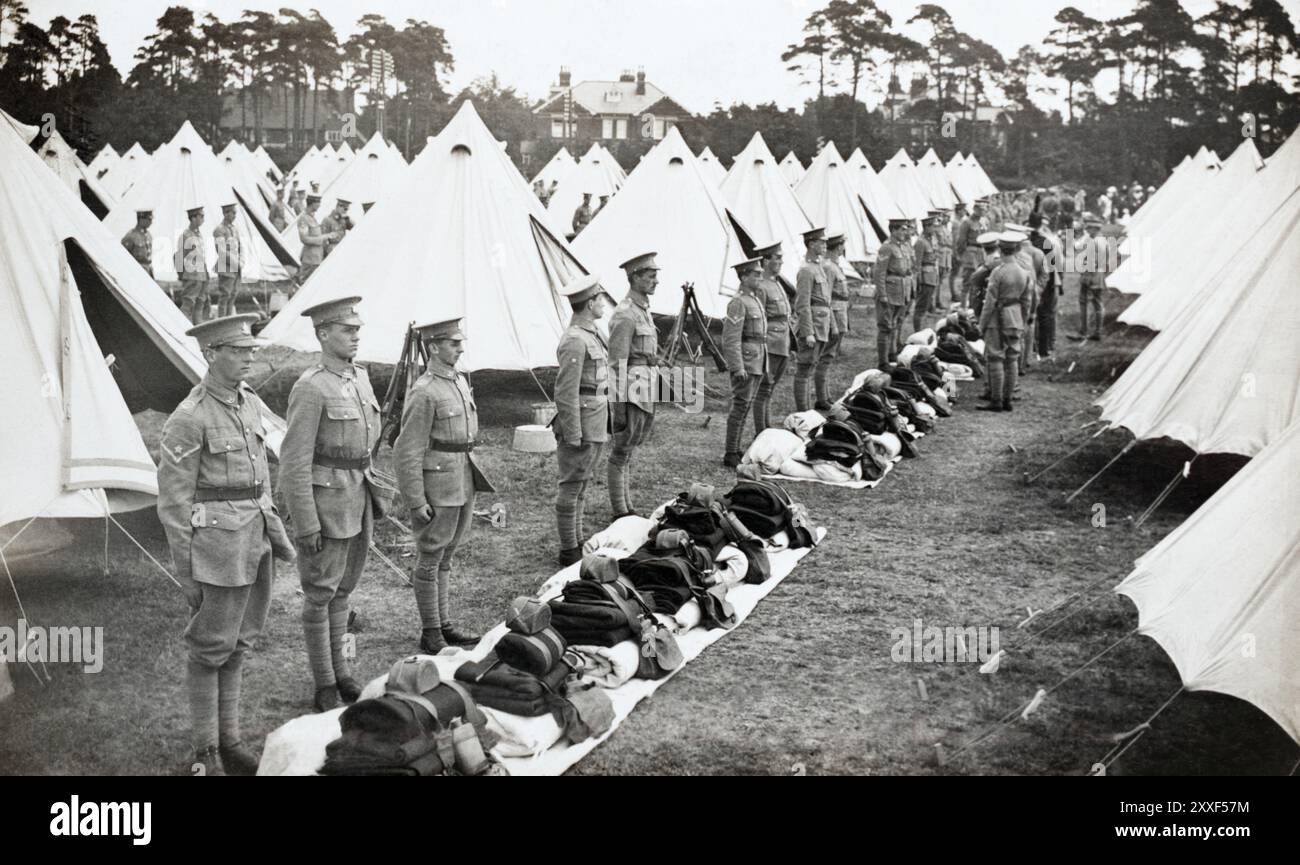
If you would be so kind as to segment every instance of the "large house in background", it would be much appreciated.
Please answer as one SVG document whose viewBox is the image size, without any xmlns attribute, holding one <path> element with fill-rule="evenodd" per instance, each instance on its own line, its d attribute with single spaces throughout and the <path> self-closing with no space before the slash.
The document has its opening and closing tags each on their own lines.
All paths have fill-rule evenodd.
<svg viewBox="0 0 1300 865">
<path fill-rule="evenodd" d="M 617 80 L 593 80 L 572 84 L 569 68 L 561 67 L 558 83 L 550 88 L 549 96 L 533 112 L 537 119 L 538 139 L 559 141 L 576 153 L 587 144 L 598 141 L 617 152 L 619 142 L 640 139 L 661 140 L 667 131 L 690 114 L 685 109 L 660 89 L 646 80 L 644 69 L 623 72 Z"/>
<path fill-rule="evenodd" d="M 315 94 L 310 90 L 303 90 L 301 95 L 299 140 L 291 144 L 291 135 L 296 125 L 293 121 L 294 105 L 293 88 L 284 85 L 265 88 L 259 95 L 258 118 L 255 114 L 252 91 L 244 99 L 238 89 L 223 95 L 223 110 L 220 125 L 223 132 L 240 139 L 251 149 L 261 143 L 268 151 L 287 150 L 293 155 L 304 151 L 310 146 L 341 140 L 339 133 L 344 123 L 343 115 L 357 116 L 355 89 L 322 89 Z"/>
</svg>

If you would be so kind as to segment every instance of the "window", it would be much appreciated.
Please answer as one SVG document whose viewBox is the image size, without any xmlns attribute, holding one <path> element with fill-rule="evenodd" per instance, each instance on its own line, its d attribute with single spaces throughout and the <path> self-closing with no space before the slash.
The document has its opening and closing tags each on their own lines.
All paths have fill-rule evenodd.
<svg viewBox="0 0 1300 865">
<path fill-rule="evenodd" d="M 564 120 L 557 118 L 553 118 L 551 126 L 551 138 L 567 138 Z"/>
<path fill-rule="evenodd" d="M 602 118 L 602 131 L 601 136 L 603 139 L 626 138 L 626 120 L 619 118 L 608 118 Z"/>
<path fill-rule="evenodd" d="M 615 138 L 620 139 L 627 139 L 627 118 L 617 118 L 614 125 Z"/>
<path fill-rule="evenodd" d="M 654 123 L 653 135 L 655 139 L 659 140 L 663 138 L 668 130 L 672 129 L 675 125 L 675 121 L 671 120 L 664 120 L 656 119 Z"/>
</svg>

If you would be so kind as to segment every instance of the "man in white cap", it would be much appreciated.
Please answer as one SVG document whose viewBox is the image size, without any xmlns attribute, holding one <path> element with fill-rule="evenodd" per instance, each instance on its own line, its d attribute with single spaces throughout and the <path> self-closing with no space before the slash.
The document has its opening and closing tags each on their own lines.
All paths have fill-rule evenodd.
<svg viewBox="0 0 1300 865">
<path fill-rule="evenodd" d="M 582 523 L 586 487 L 610 436 L 608 345 L 596 324 L 606 313 L 611 300 L 594 274 L 579 278 L 561 288 L 574 313 L 557 349 L 558 368 L 554 396 L 557 412 L 552 425 L 557 441 L 558 488 L 555 506 L 560 549 L 558 559 L 562 567 L 581 560 L 584 535 Z"/>
<path fill-rule="evenodd" d="M 450 616 L 450 584 L 453 556 L 470 530 L 476 493 L 495 491 L 474 457 L 478 427 L 477 408 L 468 377 L 456 368 L 466 338 L 459 319 L 447 319 L 415 328 L 429 352 L 427 368 L 406 397 L 400 432 L 393 446 L 393 459 L 400 493 L 408 508 L 418 553 L 413 582 L 422 631 L 418 651 L 433 655 L 449 645 L 472 646 L 479 642 L 479 635 L 456 628 Z"/>
<path fill-rule="evenodd" d="M 381 429 L 380 409 L 365 368 L 354 363 L 362 321 L 355 308 L 361 297 L 347 297 L 316 304 L 301 313 L 311 319 L 321 350 L 321 361 L 303 372 L 290 392 L 286 417 L 288 426 L 280 451 L 279 485 L 299 549 L 298 568 L 303 595 L 302 620 L 309 665 L 315 687 L 314 704 L 318 711 L 326 711 L 356 700 L 362 690 L 352 676 L 344 649 L 350 595 L 360 580 L 368 555 L 376 512 L 374 503 L 383 501 L 369 463 Z"/>
<path fill-rule="evenodd" d="M 723 466 L 731 468 L 739 467 L 742 454 L 741 441 L 747 416 L 750 412 L 760 383 L 767 372 L 767 325 L 763 293 L 759 283 L 762 258 L 752 258 L 733 265 L 740 279 L 739 292 L 729 301 L 722 331 L 722 353 L 731 379 L 732 405 L 727 422 Z"/>
<path fill-rule="evenodd" d="M 627 276 L 629 287 L 628 293 L 615 309 L 609 324 L 608 357 L 609 370 L 619 384 L 610 398 L 612 445 L 607 465 L 607 486 L 614 520 L 635 513 L 631 498 L 630 467 L 635 450 L 650 437 L 654 421 L 658 380 L 657 367 L 658 346 L 657 331 L 649 310 L 650 300 L 656 290 L 659 270 L 654 251 L 632 257 L 621 265 Z"/>
<path fill-rule="evenodd" d="M 1018 374 L 1018 360 L 1021 337 L 1030 314 L 1034 282 L 1032 275 L 1016 257 L 1026 236 L 1018 232 L 1002 232 L 998 240 L 1001 262 L 990 275 L 979 323 L 984 340 L 990 393 L 988 402 L 977 406 L 978 410 L 1010 412 Z"/>
<path fill-rule="evenodd" d="M 266 451 L 268 408 L 245 382 L 258 341 L 250 332 L 257 315 L 247 314 L 209 320 L 186 331 L 197 340 L 208 366 L 205 376 L 164 423 L 160 444 L 157 513 L 167 536 L 176 573 L 191 612 L 184 639 L 188 652 L 187 678 L 195 764 L 206 775 L 254 775 L 260 760 L 243 741 L 240 729 L 240 695 L 243 659 L 261 633 L 270 606 L 275 558 L 292 561 L 296 553 L 272 501 Z"/>
</svg>

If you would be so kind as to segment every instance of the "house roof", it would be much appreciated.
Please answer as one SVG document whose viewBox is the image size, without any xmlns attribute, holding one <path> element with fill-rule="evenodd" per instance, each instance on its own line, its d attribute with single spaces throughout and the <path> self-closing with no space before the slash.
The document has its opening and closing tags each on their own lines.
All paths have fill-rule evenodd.
<svg viewBox="0 0 1300 865">
<path fill-rule="evenodd" d="M 604 115 L 640 115 L 665 100 L 680 113 L 687 113 L 656 86 L 646 81 L 644 94 L 636 94 L 637 83 L 633 81 L 583 81 L 570 88 L 575 109 L 580 109 L 593 116 Z M 548 113 L 560 102 L 564 93 L 557 93 L 535 109 L 534 113 Z"/>
</svg>

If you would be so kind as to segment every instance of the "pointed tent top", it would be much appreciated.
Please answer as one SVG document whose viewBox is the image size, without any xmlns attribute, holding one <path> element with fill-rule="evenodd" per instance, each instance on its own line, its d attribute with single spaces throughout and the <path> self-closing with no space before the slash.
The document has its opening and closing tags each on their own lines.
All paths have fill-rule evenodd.
<svg viewBox="0 0 1300 865">
<path fill-rule="evenodd" d="M 103 187 L 95 176 L 80 159 L 73 148 L 67 143 L 56 129 L 39 147 L 39 154 L 43 160 L 94 214 L 96 218 L 103 218 L 116 203 L 116 198 Z M 85 184 L 85 191 L 82 190 L 81 184 Z"/>
<path fill-rule="evenodd" d="M 916 220 L 924 219 L 935 206 L 922 186 L 917 174 L 918 168 L 901 152 L 890 160 L 880 171 L 879 178 L 896 205 L 906 218 Z"/>
<path fill-rule="evenodd" d="M 566 244 L 546 228 L 544 212 L 522 176 L 468 101 L 408 167 L 402 186 L 375 206 L 261 333 L 265 338 L 302 351 L 318 350 L 312 327 L 300 312 L 319 302 L 340 296 L 361 295 L 359 310 L 366 324 L 358 358 L 365 361 L 396 363 L 409 323 L 460 317 L 468 338 L 462 364 L 467 369 L 525 369 L 555 365 L 555 349 L 569 315 L 558 288 L 586 272 Z"/>
<path fill-rule="evenodd" d="M 618 264 L 650 247 L 658 250 L 661 269 L 659 287 L 651 300 L 651 312 L 674 315 L 681 309 L 681 284 L 693 282 L 702 313 L 715 318 L 724 315 L 728 295 L 734 292 L 739 284 L 731 266 L 746 257 L 717 188 L 712 184 L 675 126 L 634 168 L 625 184 L 576 239 L 573 247 L 583 259 L 606 278 L 605 288 L 618 298 L 627 292 L 626 281 L 619 275 Z"/>
<path fill-rule="evenodd" d="M 846 237 L 846 257 L 851 261 L 866 261 L 878 250 L 887 230 L 887 218 L 876 214 L 862 196 L 855 169 L 849 169 L 832 142 L 828 142 L 810 164 L 794 191 L 806 214 L 815 225 L 826 227 L 828 232 L 843 232 Z M 873 224 L 871 217 L 875 217 L 877 224 Z"/>
<path fill-rule="evenodd" d="M 192 149 L 200 145 L 211 153 L 211 148 L 193 126 L 189 120 L 185 120 L 169 143 Z"/>
<path fill-rule="evenodd" d="M 719 188 L 726 206 L 752 235 L 752 239 L 759 247 L 780 241 L 785 251 L 781 274 L 793 284 L 804 255 L 803 234 L 813 226 L 760 134 L 756 132 L 744 149 L 737 155 Z"/>
<path fill-rule="evenodd" d="M 561 146 L 546 164 L 533 179 L 535 183 L 540 180 L 548 189 L 553 180 L 558 184 L 577 167 L 577 162 L 565 147 Z"/>
</svg>

